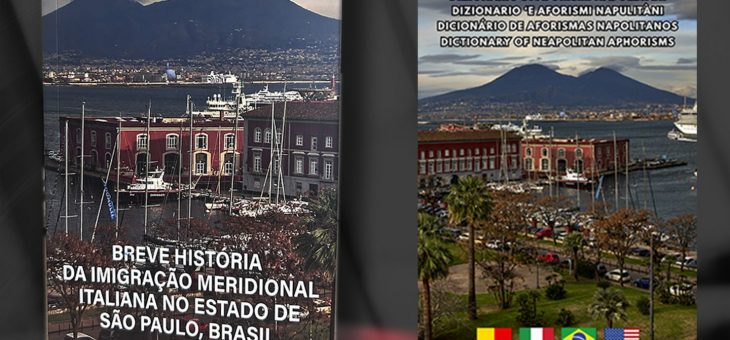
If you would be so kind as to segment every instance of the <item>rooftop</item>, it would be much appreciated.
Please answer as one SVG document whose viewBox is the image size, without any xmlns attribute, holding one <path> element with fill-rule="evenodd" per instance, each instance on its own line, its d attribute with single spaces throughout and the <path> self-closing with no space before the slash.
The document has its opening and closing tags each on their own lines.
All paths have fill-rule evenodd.
<svg viewBox="0 0 730 340">
<path fill-rule="evenodd" d="M 295 102 L 286 102 L 286 114 L 288 120 L 306 120 L 329 121 L 339 121 L 339 101 L 299 101 Z M 270 119 L 272 112 L 271 106 L 267 105 L 248 112 L 244 113 L 244 118 Z M 279 102 L 274 104 L 274 111 L 275 119 L 282 119 L 284 110 L 284 102 Z"/>
<path fill-rule="evenodd" d="M 484 129 L 480 130 L 466 130 L 448 131 L 436 130 L 418 131 L 418 142 L 446 142 L 469 141 L 492 140 L 499 140 L 502 136 L 503 132 L 499 130 Z M 505 132 L 507 139 L 517 139 L 521 138 L 517 134 L 510 132 Z"/>
</svg>

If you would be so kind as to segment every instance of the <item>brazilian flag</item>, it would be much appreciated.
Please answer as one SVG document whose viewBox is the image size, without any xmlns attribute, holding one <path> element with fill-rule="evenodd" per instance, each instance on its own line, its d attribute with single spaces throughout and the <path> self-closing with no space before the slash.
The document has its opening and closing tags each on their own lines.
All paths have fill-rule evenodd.
<svg viewBox="0 0 730 340">
<path fill-rule="evenodd" d="M 597 340 L 597 332 L 595 328 L 562 328 L 561 335 L 561 340 Z"/>
</svg>

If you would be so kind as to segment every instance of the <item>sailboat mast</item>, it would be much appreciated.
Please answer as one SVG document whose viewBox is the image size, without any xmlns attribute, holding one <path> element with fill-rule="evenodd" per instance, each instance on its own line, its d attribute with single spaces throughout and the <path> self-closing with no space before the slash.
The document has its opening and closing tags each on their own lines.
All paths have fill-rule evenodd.
<svg viewBox="0 0 730 340">
<path fill-rule="evenodd" d="M 151 100 L 148 106 L 148 111 L 147 115 L 145 136 L 146 141 L 145 150 L 145 187 L 144 210 L 144 234 L 147 235 L 148 221 L 148 193 L 149 173 L 150 159 L 149 161 L 150 154 L 149 150 L 150 150 L 151 139 L 149 135 L 150 128 L 151 108 Z"/>
<path fill-rule="evenodd" d="M 274 148 L 275 129 L 274 118 L 275 118 L 274 103 L 272 102 L 271 120 L 270 149 L 270 155 L 269 176 L 268 174 L 269 180 L 269 186 L 268 190 L 269 198 L 269 202 L 271 202 L 272 185 L 273 179 L 273 172 L 272 166 L 274 163 L 274 155 L 275 157 Z"/>
<path fill-rule="evenodd" d="M 625 165 L 624 163 L 625 171 L 625 208 L 628 209 L 629 207 L 630 192 L 629 175 L 629 146 L 628 142 L 629 141 L 625 142 Z"/>
<path fill-rule="evenodd" d="M 192 212 L 191 208 L 192 204 L 192 188 L 193 180 L 192 182 L 193 172 L 193 117 L 191 105 L 190 100 L 190 95 L 187 95 L 187 106 L 188 116 L 190 120 L 189 133 L 189 174 L 188 197 L 188 202 L 187 225 L 190 229 Z"/>
<path fill-rule="evenodd" d="M 580 210 L 581 203 L 580 190 L 580 178 L 583 174 L 584 173 L 582 164 L 579 170 L 579 161 L 577 157 L 577 153 L 575 153 L 575 168 L 577 176 L 576 181 L 576 189 L 577 205 Z M 575 136 L 576 146 L 576 151 L 578 150 L 579 146 L 578 133 L 577 135 L 577 131 Z M 582 177 L 585 178 L 585 176 Z M 581 155 L 582 157 L 582 152 Z"/>
<path fill-rule="evenodd" d="M 613 161 L 614 167 L 614 173 L 615 177 L 614 182 L 614 189 L 615 209 L 618 210 L 619 208 L 619 196 L 618 189 L 619 185 L 618 178 L 618 163 L 617 152 L 618 150 L 616 137 L 615 130 L 613 133 L 613 149 L 614 163 Z"/>
<path fill-rule="evenodd" d="M 69 182 L 68 177 L 69 179 L 68 162 L 69 153 L 68 146 L 68 118 L 65 122 L 64 145 L 64 151 L 65 155 L 64 159 L 65 165 L 65 189 L 64 193 L 65 205 L 65 214 L 64 218 L 65 222 L 65 235 L 68 236 L 68 229 L 69 207 L 68 202 Z"/>
<path fill-rule="evenodd" d="M 117 207 L 117 212 L 119 209 L 120 171 L 120 161 L 121 157 L 120 153 L 121 131 L 121 112 L 120 114 L 120 119 L 118 123 L 117 133 L 116 140 L 116 180 L 115 184 L 116 188 L 115 192 Z M 115 239 L 119 238 L 118 237 L 119 229 L 119 217 L 117 213 L 117 218 L 115 218 Z"/>
<path fill-rule="evenodd" d="M 85 125 L 85 102 L 82 103 L 81 122 L 81 144 L 80 167 L 80 217 L 79 221 L 80 235 L 80 240 L 83 240 L 83 228 L 84 196 L 84 159 Z"/>
<path fill-rule="evenodd" d="M 235 179 L 237 165 L 237 161 L 236 157 L 237 145 L 238 123 L 240 112 L 242 80 L 239 84 L 239 88 L 236 95 L 236 109 L 234 119 L 234 133 L 233 140 L 232 161 L 231 159 L 232 164 L 231 179 L 230 188 L 229 211 L 229 215 L 232 215 L 233 200 Z"/>
<path fill-rule="evenodd" d="M 181 119 L 180 126 L 178 144 L 177 146 L 178 150 L 177 171 L 178 176 L 177 181 L 178 200 L 177 201 L 177 240 L 180 241 L 181 212 L 181 199 L 182 189 L 181 185 L 182 167 L 182 146 L 183 126 L 183 122 Z"/>
</svg>

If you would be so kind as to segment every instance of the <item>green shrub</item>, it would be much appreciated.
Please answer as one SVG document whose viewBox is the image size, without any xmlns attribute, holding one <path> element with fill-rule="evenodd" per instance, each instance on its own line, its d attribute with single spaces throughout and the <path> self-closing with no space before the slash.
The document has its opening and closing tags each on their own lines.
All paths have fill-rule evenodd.
<svg viewBox="0 0 730 340">
<path fill-rule="evenodd" d="M 586 261 L 582 260 L 578 262 L 577 268 L 577 272 L 580 277 L 589 278 L 587 279 L 592 279 L 596 277 L 596 271 L 595 266 L 593 263 Z"/>
<path fill-rule="evenodd" d="M 553 300 L 560 300 L 565 298 L 567 293 L 567 292 L 564 287 L 563 284 L 557 283 L 553 283 L 546 287 L 545 294 L 548 299 Z"/>
<path fill-rule="evenodd" d="M 597 284 L 598 288 L 605 289 L 609 288 L 611 286 L 610 282 L 604 280 L 600 280 Z"/>
<path fill-rule="evenodd" d="M 643 315 L 649 315 L 650 313 L 650 302 L 648 298 L 644 296 L 641 297 L 636 300 L 636 306 L 639 312 Z"/>
<path fill-rule="evenodd" d="M 536 291 L 528 291 L 528 292 L 517 295 L 516 301 L 518 306 L 518 313 L 516 319 L 521 326 L 530 327 L 541 327 L 544 323 L 544 312 L 537 312 L 537 301 L 541 295 Z"/>
<path fill-rule="evenodd" d="M 560 312 L 559 312 L 555 323 L 563 327 L 568 327 L 574 325 L 576 321 L 574 314 L 570 311 L 563 308 L 561 308 Z"/>
</svg>

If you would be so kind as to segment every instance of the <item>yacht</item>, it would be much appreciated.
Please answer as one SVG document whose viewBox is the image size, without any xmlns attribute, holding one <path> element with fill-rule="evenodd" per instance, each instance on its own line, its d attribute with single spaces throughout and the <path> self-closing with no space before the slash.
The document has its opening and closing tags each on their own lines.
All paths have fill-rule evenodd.
<svg viewBox="0 0 730 340">
<path fill-rule="evenodd" d="M 240 83 L 233 83 L 232 98 L 225 98 L 220 94 L 214 94 L 213 97 L 208 97 L 206 101 L 207 106 L 205 110 L 193 112 L 193 115 L 202 116 L 208 118 L 219 118 L 232 119 L 236 117 L 236 112 L 237 106 L 242 113 L 253 109 L 247 101 L 245 97 L 242 93 L 243 88 Z"/>
<path fill-rule="evenodd" d="M 584 176 L 583 174 L 579 173 L 572 169 L 566 169 L 566 174 L 562 175 L 558 177 L 558 182 L 567 185 L 571 186 L 580 185 L 590 185 L 593 181 L 593 180 Z"/>
<path fill-rule="evenodd" d="M 172 184 L 164 181 L 164 168 L 160 169 L 158 168 L 153 171 L 149 171 L 147 177 L 135 178 L 131 184 L 127 185 L 125 192 L 129 195 L 130 199 L 134 199 L 139 198 L 144 199 L 145 193 L 146 192 L 149 198 L 165 198 L 168 194 L 177 193 L 178 191 Z M 172 195 L 169 197 L 173 197 L 176 195 Z"/>
<path fill-rule="evenodd" d="M 698 108 L 696 100 L 694 106 L 691 108 L 685 108 L 680 111 L 678 118 L 674 123 L 677 133 L 678 131 L 681 135 L 677 136 L 677 140 L 697 140 L 697 122 Z"/>
</svg>

